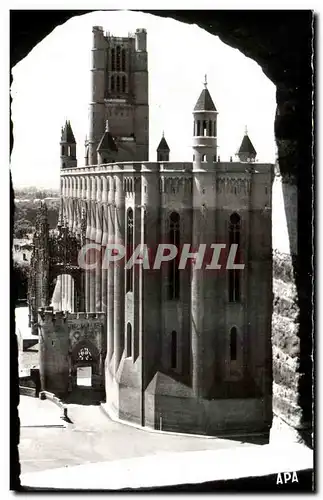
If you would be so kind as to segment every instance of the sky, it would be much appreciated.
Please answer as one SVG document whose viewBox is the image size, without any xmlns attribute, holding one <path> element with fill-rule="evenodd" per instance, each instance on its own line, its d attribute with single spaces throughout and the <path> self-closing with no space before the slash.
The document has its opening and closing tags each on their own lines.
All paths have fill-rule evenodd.
<svg viewBox="0 0 323 500">
<path fill-rule="evenodd" d="M 122 11 L 98 11 L 76 17 L 57 27 L 22 60 L 12 69 L 13 81 L 11 89 L 14 144 L 11 159 L 11 168 L 14 187 L 32 186 L 59 189 L 60 150 L 59 146 L 61 129 L 66 119 L 70 120 L 76 138 L 78 165 L 84 165 L 84 142 L 88 129 L 88 113 L 90 97 L 90 69 L 92 38 L 92 26 L 99 25 L 115 36 L 125 36 L 139 28 L 147 28 L 149 83 L 150 128 L 150 161 L 156 161 L 156 149 L 163 132 L 170 148 L 170 161 L 192 161 L 193 109 L 203 87 L 204 75 L 207 74 L 208 88 L 218 111 L 218 154 L 224 162 L 236 154 L 247 125 L 249 135 L 258 154 L 257 161 L 274 163 L 276 154 L 274 133 L 275 101 L 275 86 L 264 74 L 258 64 L 195 25 L 188 25 L 172 20 L 138 12 Z"/>
</svg>

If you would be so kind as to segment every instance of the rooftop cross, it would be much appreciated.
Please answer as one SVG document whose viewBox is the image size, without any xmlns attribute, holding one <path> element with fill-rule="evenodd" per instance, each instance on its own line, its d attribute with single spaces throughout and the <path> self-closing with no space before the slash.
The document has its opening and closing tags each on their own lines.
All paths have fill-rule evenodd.
<svg viewBox="0 0 323 500">
<path fill-rule="evenodd" d="M 245 135 L 249 135 L 248 134 L 247 124 L 245 127 Z"/>
<path fill-rule="evenodd" d="M 207 88 L 207 74 L 205 74 L 204 87 Z"/>
</svg>

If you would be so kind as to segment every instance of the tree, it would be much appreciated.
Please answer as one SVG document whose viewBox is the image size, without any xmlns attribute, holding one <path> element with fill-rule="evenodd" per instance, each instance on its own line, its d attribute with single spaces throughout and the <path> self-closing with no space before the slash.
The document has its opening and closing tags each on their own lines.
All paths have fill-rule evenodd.
<svg viewBox="0 0 323 500">
<path fill-rule="evenodd" d="M 33 225 L 29 220 L 25 219 L 19 219 L 15 221 L 14 226 L 14 237 L 17 238 L 25 238 L 29 232 L 30 233 L 33 229 Z"/>
<path fill-rule="evenodd" d="M 29 274 L 30 270 L 30 266 L 28 262 L 13 262 L 13 279 L 14 285 L 17 291 L 17 295 L 18 299 L 27 299 Z"/>
</svg>

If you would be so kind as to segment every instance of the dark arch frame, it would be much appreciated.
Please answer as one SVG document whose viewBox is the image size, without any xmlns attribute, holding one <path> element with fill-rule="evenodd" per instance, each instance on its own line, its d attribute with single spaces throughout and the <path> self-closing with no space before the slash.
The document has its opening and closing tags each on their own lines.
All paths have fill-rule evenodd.
<svg viewBox="0 0 323 500">
<path fill-rule="evenodd" d="M 312 420 L 312 368 L 313 294 L 313 230 L 312 213 L 313 194 L 312 189 L 313 178 L 312 123 L 312 61 L 309 55 L 315 42 L 313 35 L 314 14 L 310 11 L 179 11 L 161 10 L 149 11 L 145 12 L 162 17 L 170 17 L 189 24 L 194 23 L 254 60 L 262 67 L 263 71 L 277 87 L 277 111 L 275 121 L 275 133 L 277 142 L 279 167 L 283 179 L 290 180 L 299 188 L 298 213 L 286 212 L 288 227 L 292 233 L 295 217 L 298 224 L 297 254 L 292 256 L 292 266 L 299 294 L 300 350 L 300 373 L 304 375 L 299 390 L 299 400 L 304 412 L 302 422 L 306 424 Z M 10 11 L 10 32 L 12 41 L 10 63 L 12 68 L 31 51 L 33 47 L 51 32 L 57 25 L 62 24 L 74 16 L 83 15 L 93 10 L 61 10 L 48 11 Z M 17 362 L 14 358 L 16 353 L 14 327 L 12 333 L 13 350 L 14 356 L 11 365 L 11 381 L 17 381 Z M 14 326 L 15 287 L 11 280 L 11 321 Z M 14 213 L 13 190 L 11 183 L 11 225 Z M 12 123 L 11 125 L 11 149 L 13 144 Z M 18 395 L 12 399 L 14 404 L 18 403 Z M 12 247 L 12 232 L 10 244 Z"/>
</svg>

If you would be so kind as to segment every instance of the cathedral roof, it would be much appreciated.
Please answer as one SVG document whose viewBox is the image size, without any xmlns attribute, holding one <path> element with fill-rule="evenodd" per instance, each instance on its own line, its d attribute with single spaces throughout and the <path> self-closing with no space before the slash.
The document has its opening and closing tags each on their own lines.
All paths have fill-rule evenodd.
<svg viewBox="0 0 323 500">
<path fill-rule="evenodd" d="M 110 132 L 106 130 L 103 135 L 101 139 L 97 148 L 97 151 L 118 151 L 118 149 L 114 139 Z"/>
<path fill-rule="evenodd" d="M 205 87 L 202 91 L 200 95 L 194 108 L 194 111 L 217 111 L 211 96 L 207 88 Z"/>
<path fill-rule="evenodd" d="M 158 146 L 157 151 L 170 151 L 170 149 L 164 136 L 165 135 L 163 135 L 161 140 Z"/>
<path fill-rule="evenodd" d="M 256 151 L 247 133 L 246 133 L 243 138 L 242 142 L 238 151 L 238 154 L 247 154 L 252 156 L 256 156 Z"/>
<path fill-rule="evenodd" d="M 72 143 L 76 143 L 75 139 L 70 122 L 71 121 L 67 121 L 66 120 L 65 125 L 62 129 L 62 131 L 61 142 Z"/>
</svg>

